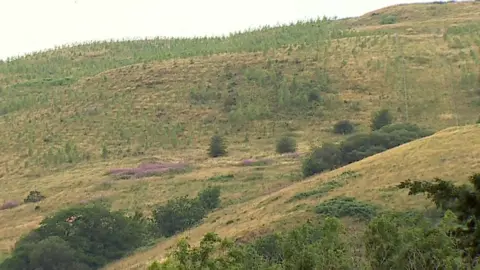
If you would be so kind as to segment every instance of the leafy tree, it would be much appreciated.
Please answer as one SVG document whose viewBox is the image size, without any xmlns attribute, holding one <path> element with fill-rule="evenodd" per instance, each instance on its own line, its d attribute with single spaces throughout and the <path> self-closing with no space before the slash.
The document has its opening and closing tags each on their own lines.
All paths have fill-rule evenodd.
<svg viewBox="0 0 480 270">
<path fill-rule="evenodd" d="M 372 118 L 371 127 L 372 131 L 378 130 L 379 129 L 385 126 L 390 125 L 393 121 L 393 117 L 389 111 L 388 109 L 383 109 L 373 114 Z"/>
<path fill-rule="evenodd" d="M 333 128 L 333 132 L 337 134 L 344 134 L 342 135 L 353 133 L 355 129 L 353 123 L 352 123 L 348 120 L 344 120 L 336 122 Z"/>
<path fill-rule="evenodd" d="M 413 270 L 422 269 L 466 269 L 461 257 L 461 252 L 456 247 L 456 242 L 454 238 L 450 237 L 449 232 L 455 216 L 451 212 L 446 214 L 439 226 L 436 226 L 422 216 L 418 215 L 409 216 L 394 214 L 386 214 L 374 219 L 368 226 L 364 236 L 366 253 L 369 263 L 372 269 L 398 270 L 409 269 Z"/>
<path fill-rule="evenodd" d="M 478 173 L 469 177 L 469 181 L 471 185 L 465 185 L 455 186 L 452 182 L 443 180 L 436 177 L 433 182 L 421 181 L 414 181 L 408 180 L 400 183 L 398 187 L 402 189 L 409 189 L 409 195 L 414 195 L 424 193 L 434 202 L 438 209 L 452 211 L 458 218 L 459 225 L 450 231 L 459 240 L 458 245 L 464 251 L 464 255 L 471 261 L 475 260 L 480 252 L 480 174 Z"/>
<path fill-rule="evenodd" d="M 212 136 L 209 149 L 209 156 L 212 157 L 217 157 L 224 156 L 227 154 L 226 147 L 224 140 L 220 135 L 215 135 L 213 136 Z"/>
<path fill-rule="evenodd" d="M 78 267 L 85 265 L 93 269 L 97 269 L 112 261 L 120 258 L 143 244 L 145 239 L 143 238 L 145 227 L 119 212 L 111 212 L 102 205 L 96 204 L 70 208 L 62 210 L 50 217 L 44 218 L 39 227 L 20 240 L 16 245 L 10 260 L 5 262 L 11 269 L 53 269 L 41 267 L 45 264 L 59 267 L 71 259 L 71 254 L 75 253 L 75 262 L 78 262 Z M 59 261 L 45 258 L 48 254 L 54 254 L 54 250 L 63 250 Z M 49 252 L 46 247 L 50 248 Z"/>
<path fill-rule="evenodd" d="M 291 137 L 286 136 L 282 136 L 277 142 L 276 147 L 276 152 L 281 154 L 286 153 L 291 153 L 295 152 L 297 148 L 297 144 L 295 139 Z"/>
</svg>

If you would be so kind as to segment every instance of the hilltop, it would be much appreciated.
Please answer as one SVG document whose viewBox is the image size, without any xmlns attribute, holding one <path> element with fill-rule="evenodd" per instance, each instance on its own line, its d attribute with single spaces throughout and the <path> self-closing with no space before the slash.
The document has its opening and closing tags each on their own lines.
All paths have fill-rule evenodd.
<svg viewBox="0 0 480 270">
<path fill-rule="evenodd" d="M 40 190 L 47 197 L 36 211 L 30 204 L 0 211 L 0 251 L 8 253 L 20 236 L 34 229 L 43 218 L 68 205 L 99 198 L 109 201 L 114 209 L 149 211 L 156 205 L 178 196 L 193 195 L 204 186 L 214 183 L 222 187 L 222 208 L 210 214 L 204 224 L 185 233 L 197 242 L 206 232 L 213 230 L 228 237 L 247 237 L 312 216 L 310 206 L 320 201 L 312 198 L 284 205 L 289 198 L 349 171 L 356 173 L 354 182 L 331 192 L 324 199 L 343 194 L 397 209 L 422 206 L 404 194 L 390 192 L 388 187 L 408 178 L 442 177 L 463 180 L 478 166 L 479 128 L 476 124 L 480 108 L 480 2 L 456 3 L 400 5 L 371 12 L 360 17 L 334 21 L 324 19 L 236 34 L 225 38 L 169 39 L 93 43 L 38 53 L 0 64 L 0 144 L 1 182 L 0 199 L 20 201 L 32 190 Z M 332 127 L 337 121 L 347 119 L 355 123 L 359 133 L 368 131 L 372 113 L 387 107 L 395 117 L 395 122 L 408 122 L 439 132 L 430 136 L 329 172 L 299 182 L 300 160 L 275 154 L 275 142 L 283 133 L 296 137 L 302 154 L 323 143 L 342 141 L 347 136 L 332 134 Z M 114 180 L 106 173 L 109 169 L 135 166 L 145 161 L 186 162 L 193 165 L 191 171 L 136 180 Z M 178 240 L 177 236 L 160 243 L 156 246 L 112 265 L 109 269 L 142 269 L 148 261 L 165 255 L 166 248 Z M 229 156 L 212 160 L 206 153 L 210 137 L 218 132 L 228 139 Z M 237 166 L 240 161 L 251 158 L 275 160 L 268 166 Z M 232 181 L 212 181 L 224 175 L 232 175 Z"/>
</svg>

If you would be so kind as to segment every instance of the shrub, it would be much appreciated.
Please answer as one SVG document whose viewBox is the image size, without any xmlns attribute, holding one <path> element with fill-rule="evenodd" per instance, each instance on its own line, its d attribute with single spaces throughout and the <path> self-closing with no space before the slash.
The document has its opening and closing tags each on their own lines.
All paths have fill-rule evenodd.
<svg viewBox="0 0 480 270">
<path fill-rule="evenodd" d="M 343 141 L 340 145 L 326 144 L 320 148 L 316 148 L 303 163 L 302 168 L 304 177 L 306 177 L 352 163 L 400 145 L 432 134 L 430 131 L 422 129 L 415 125 L 411 124 L 392 124 L 383 127 L 378 130 L 368 133 L 363 133 L 354 135 Z"/>
<path fill-rule="evenodd" d="M 305 159 L 302 166 L 302 170 L 304 177 L 308 177 L 322 172 L 326 170 L 330 170 L 335 168 L 341 164 L 341 153 L 339 149 L 336 145 L 327 143 L 320 148 L 314 149 L 312 153 Z"/>
<path fill-rule="evenodd" d="M 397 17 L 394 15 L 386 15 L 382 16 L 380 20 L 380 24 L 384 25 L 387 24 L 395 24 L 397 21 Z"/>
<path fill-rule="evenodd" d="M 282 136 L 277 142 L 276 147 L 276 152 L 280 154 L 287 153 L 291 153 L 295 152 L 297 148 L 297 144 L 295 139 L 291 137 L 286 136 Z"/>
<path fill-rule="evenodd" d="M 354 198 L 350 197 L 337 197 L 330 200 L 323 202 L 316 207 L 316 213 L 339 218 L 346 217 L 354 217 L 363 220 L 368 220 L 372 218 L 376 215 L 377 211 L 377 207 L 368 203 L 358 201 Z"/>
<path fill-rule="evenodd" d="M 217 187 L 209 187 L 198 193 L 197 198 L 189 198 L 186 196 L 170 200 L 164 205 L 158 207 L 153 212 L 153 218 L 158 234 L 168 237 L 192 227 L 199 223 L 207 214 L 210 211 L 216 208 L 220 205 L 220 189 Z"/>
<path fill-rule="evenodd" d="M 27 203 L 33 203 L 38 202 L 46 198 L 46 197 L 42 195 L 39 191 L 30 191 L 29 195 L 24 199 L 24 202 Z"/>
<path fill-rule="evenodd" d="M 220 189 L 217 185 L 216 187 L 209 186 L 204 190 L 200 192 L 199 191 L 198 197 L 204 208 L 208 210 L 212 210 L 219 207 L 220 205 Z"/>
<path fill-rule="evenodd" d="M 413 124 L 394 124 L 385 126 L 378 130 L 370 133 L 364 133 L 351 136 L 340 145 L 340 149 L 342 153 L 342 160 L 343 164 L 347 164 L 352 163 L 400 145 L 432 134 L 429 130 L 424 130 Z"/>
<path fill-rule="evenodd" d="M 75 268 L 79 269 L 98 269 L 110 262 L 119 259 L 140 246 L 145 242 L 145 226 L 137 221 L 118 212 L 113 212 L 99 204 L 91 204 L 62 210 L 50 217 L 45 218 L 38 228 L 34 230 L 17 242 L 11 257 L 4 262 L 6 269 L 66 269 L 61 267 L 67 262 L 77 262 L 82 265 L 88 266 L 88 268 Z M 44 255 L 60 252 L 61 248 L 63 257 L 60 261 L 56 256 L 50 257 L 51 261 L 42 259 Z M 61 268 L 53 268 L 45 267 L 45 262 L 56 266 Z M 76 257 L 73 261 L 70 255 L 72 249 Z M 38 256 L 38 261 L 31 261 L 33 255 Z M 51 251 L 45 249 L 51 247 Z"/>
<path fill-rule="evenodd" d="M 333 128 L 333 132 L 337 134 L 344 134 L 342 135 L 353 133 L 354 131 L 354 125 L 348 120 L 344 120 L 336 122 Z"/>
<path fill-rule="evenodd" d="M 480 124 L 480 115 L 476 123 L 479 124 Z"/>
<path fill-rule="evenodd" d="M 218 157 L 223 156 L 227 154 L 226 147 L 224 140 L 220 135 L 215 135 L 213 136 L 212 136 L 209 149 L 209 156 L 212 157 Z"/>
<path fill-rule="evenodd" d="M 373 114 L 372 117 L 371 127 L 372 131 L 378 130 L 379 129 L 385 126 L 390 125 L 393 121 L 393 117 L 389 111 L 388 109 L 383 109 Z"/>
<path fill-rule="evenodd" d="M 273 269 L 353 269 L 353 261 L 347 243 L 344 239 L 345 231 L 340 221 L 332 218 L 328 218 L 321 224 L 309 223 L 285 233 L 268 235 L 245 245 L 237 245 L 226 239 L 221 239 L 216 233 L 209 233 L 205 234 L 200 244 L 193 247 L 184 239 L 178 242 L 176 249 L 172 252 L 171 257 L 161 264 L 157 262 L 151 265 L 149 269 Z"/>
<path fill-rule="evenodd" d="M 187 196 L 170 200 L 164 205 L 160 206 L 153 211 L 153 218 L 157 227 L 159 234 L 168 237 L 192 227 L 201 221 L 206 214 L 206 210 L 197 198 L 190 199 Z"/>
</svg>

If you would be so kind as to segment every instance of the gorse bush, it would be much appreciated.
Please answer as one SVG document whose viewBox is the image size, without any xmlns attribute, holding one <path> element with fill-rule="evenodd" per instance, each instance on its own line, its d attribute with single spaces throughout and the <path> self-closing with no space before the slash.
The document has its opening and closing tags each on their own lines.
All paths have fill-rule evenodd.
<svg viewBox="0 0 480 270">
<path fill-rule="evenodd" d="M 295 139 L 291 137 L 287 136 L 283 136 L 277 141 L 276 148 L 276 152 L 281 154 L 286 153 L 291 153 L 295 152 L 297 148 L 297 144 Z"/>
<path fill-rule="evenodd" d="M 383 109 L 379 111 L 378 111 L 372 115 L 371 126 L 371 130 L 374 131 L 379 129 L 385 126 L 392 124 L 393 120 L 393 116 L 392 115 L 389 111 L 388 109 Z"/>
<path fill-rule="evenodd" d="M 348 120 L 341 120 L 343 121 L 338 121 L 333 127 L 333 132 L 337 134 L 344 134 L 342 135 L 353 133 L 355 128 L 354 127 L 353 123 L 352 123 Z"/>
<path fill-rule="evenodd" d="M 219 135 L 213 135 L 211 139 L 209 148 L 209 152 L 208 152 L 210 157 L 216 157 L 225 156 L 227 153 L 226 146 L 223 137 Z"/>
</svg>

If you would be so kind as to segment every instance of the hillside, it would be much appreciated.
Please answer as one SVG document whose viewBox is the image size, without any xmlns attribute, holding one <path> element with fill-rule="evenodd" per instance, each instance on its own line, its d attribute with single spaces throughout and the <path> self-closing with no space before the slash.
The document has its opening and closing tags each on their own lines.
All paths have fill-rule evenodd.
<svg viewBox="0 0 480 270">
<path fill-rule="evenodd" d="M 363 201 L 369 202 L 396 210 L 419 209 L 430 206 L 422 195 L 413 198 L 406 193 L 391 187 L 407 179 L 432 179 L 440 175 L 444 178 L 456 181 L 464 181 L 472 171 L 478 169 L 480 148 L 472 148 L 463 142 L 467 141 L 474 145 L 480 145 L 480 126 L 476 125 L 443 130 L 432 136 L 412 142 L 333 171 L 316 176 L 302 182 L 291 184 L 251 200 L 226 207 L 210 215 L 206 221 L 198 227 L 162 242 L 154 248 L 113 264 L 105 269 L 145 269 L 148 262 L 161 259 L 180 238 L 188 236 L 194 244 L 207 232 L 214 231 L 223 236 L 242 238 L 248 238 L 271 230 L 276 227 L 289 226 L 302 223 L 308 218 L 313 216 L 312 208 L 321 202 L 342 195 L 351 196 Z M 326 183 L 337 180 L 342 178 L 342 174 L 347 175 L 344 179 L 349 184 L 336 188 L 320 198 L 314 195 L 303 199 L 290 201 L 297 194 L 321 188 Z M 284 171 L 285 164 L 273 166 L 272 171 Z M 270 174 L 269 169 L 264 170 L 264 174 Z M 227 168 L 223 174 L 232 173 Z M 227 225 L 229 220 L 234 220 L 233 224 Z"/>
<path fill-rule="evenodd" d="M 207 231 L 214 230 L 223 236 L 240 237 L 270 229 L 268 225 L 288 223 L 311 215 L 308 208 L 319 200 L 309 199 L 283 205 L 294 194 L 307 190 L 346 171 L 357 172 L 354 183 L 335 190 L 325 198 L 343 194 L 401 209 L 418 206 L 417 202 L 399 193 L 394 196 L 386 188 L 408 178 L 450 177 L 455 180 L 464 180 L 478 165 L 479 127 L 474 125 L 480 112 L 480 2 L 401 5 L 372 12 L 359 17 L 336 21 L 319 20 L 231 35 L 227 38 L 150 40 L 93 43 L 38 53 L 0 64 L 0 164 L 0 201 L 22 201 L 30 190 L 39 190 L 48 197 L 39 204 L 40 210 L 26 204 L 0 212 L 0 252 L 8 253 L 20 236 L 35 228 L 43 218 L 66 206 L 98 198 L 111 202 L 114 209 L 149 211 L 156 205 L 178 196 L 193 195 L 204 186 L 214 183 L 222 187 L 222 208 L 208 216 L 204 224 L 186 233 L 196 242 Z M 325 142 L 339 142 L 345 137 L 331 133 L 332 125 L 339 120 L 348 119 L 356 123 L 358 132 L 368 131 L 372 112 L 386 107 L 394 114 L 396 122 L 408 122 L 440 132 L 336 170 L 298 183 L 300 159 L 275 155 L 275 142 L 280 135 L 287 133 L 297 138 L 301 154 Z M 162 162 L 182 161 L 194 165 L 188 172 L 131 180 L 118 181 L 105 174 L 109 169 L 134 166 L 152 160 Z M 178 236 L 112 265 L 109 269 L 140 269 L 152 259 L 161 257 Z M 217 159 L 208 158 L 206 151 L 211 136 L 217 132 L 227 137 L 229 156 Z M 239 162 L 249 158 L 270 158 L 272 163 L 266 166 L 238 166 Z M 218 180 L 221 175 L 231 175 L 232 181 Z"/>
</svg>

